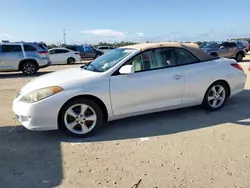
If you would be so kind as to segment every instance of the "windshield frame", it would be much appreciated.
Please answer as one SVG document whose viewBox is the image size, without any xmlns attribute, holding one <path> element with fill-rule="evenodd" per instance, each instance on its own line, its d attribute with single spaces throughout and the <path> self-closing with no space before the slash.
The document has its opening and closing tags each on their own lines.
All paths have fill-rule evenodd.
<svg viewBox="0 0 250 188">
<path fill-rule="evenodd" d="M 138 49 L 124 46 L 124 47 L 117 48 L 113 50 L 109 51 L 96 59 L 85 65 L 83 65 L 79 68 L 83 68 L 85 70 L 98 73 L 105 73 L 114 70 L 112 69 L 116 69 L 116 66 L 119 66 L 119 64 L 125 61 L 126 61 L 136 54 L 141 50 L 138 50 Z M 100 58 L 107 58 L 110 56 L 107 56 L 121 50 L 131 50 L 131 52 L 127 54 L 120 58 L 118 57 L 117 61 L 115 62 L 109 67 L 105 70 L 106 69 L 101 70 L 96 67 L 95 63 L 96 63 L 102 59 Z M 104 63 L 105 64 L 101 66 L 103 66 L 106 64 Z"/>
</svg>

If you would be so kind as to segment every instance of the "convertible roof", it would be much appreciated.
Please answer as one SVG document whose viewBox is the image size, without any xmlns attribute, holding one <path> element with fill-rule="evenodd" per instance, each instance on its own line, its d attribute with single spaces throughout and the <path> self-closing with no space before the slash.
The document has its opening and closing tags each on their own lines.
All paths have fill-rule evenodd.
<svg viewBox="0 0 250 188">
<path fill-rule="evenodd" d="M 212 56 L 208 54 L 201 49 L 200 48 L 197 44 L 193 43 L 189 43 L 173 42 L 158 42 L 156 43 L 142 43 L 133 45 L 123 46 L 123 48 L 132 48 L 140 50 L 143 52 L 144 51 L 156 48 L 167 47 L 171 47 L 182 48 L 190 52 L 197 57 L 200 61 L 204 61 L 217 59 L 217 57 Z"/>
</svg>

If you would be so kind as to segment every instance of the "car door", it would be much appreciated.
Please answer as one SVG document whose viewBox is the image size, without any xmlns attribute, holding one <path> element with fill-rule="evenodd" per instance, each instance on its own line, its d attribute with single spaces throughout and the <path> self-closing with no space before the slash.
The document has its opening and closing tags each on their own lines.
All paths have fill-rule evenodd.
<svg viewBox="0 0 250 188">
<path fill-rule="evenodd" d="M 94 58 L 95 56 L 96 55 L 94 50 L 92 50 L 94 49 L 90 47 L 92 46 L 84 46 L 84 50 L 85 52 L 86 58 Z"/>
<path fill-rule="evenodd" d="M 182 106 L 187 106 L 200 104 L 203 99 L 205 93 L 212 81 L 213 70 L 217 69 L 216 68 L 216 64 L 211 62 L 211 61 L 200 62 L 197 57 L 196 57 L 190 52 L 184 49 L 179 48 L 175 48 L 176 55 L 178 62 L 178 66 L 182 69 L 184 78 L 185 78 L 185 84 L 184 93 L 182 101 Z"/>
<path fill-rule="evenodd" d="M 56 55 L 55 50 L 51 50 L 53 49 L 49 50 L 49 57 L 52 63 L 53 64 L 57 64 L 58 62 L 57 53 Z"/>
<path fill-rule="evenodd" d="M 230 57 L 229 52 L 229 46 L 228 42 L 223 42 L 225 43 L 222 43 L 219 47 L 217 54 L 222 57 Z"/>
<path fill-rule="evenodd" d="M 125 64 L 130 64 L 134 66 L 135 73 L 130 74 L 126 75 L 118 74 L 114 74 L 111 78 L 110 83 L 110 87 L 111 101 L 114 115 L 120 115 L 132 113 L 158 109 L 166 107 L 172 107 L 180 105 L 184 89 L 184 79 L 182 75 L 182 71 L 180 67 L 176 67 L 176 61 L 174 52 L 172 48 L 163 49 L 159 48 L 161 49 L 147 51 L 140 54 L 130 60 Z"/>
<path fill-rule="evenodd" d="M 7 71 L 10 70 L 18 70 L 19 62 L 25 58 L 24 55 L 24 51 L 23 53 L 21 45 L 17 44 L 2 44 L 1 48 L 2 46 L 1 52 L 2 50 L 1 57 L 1 70 Z"/>
</svg>

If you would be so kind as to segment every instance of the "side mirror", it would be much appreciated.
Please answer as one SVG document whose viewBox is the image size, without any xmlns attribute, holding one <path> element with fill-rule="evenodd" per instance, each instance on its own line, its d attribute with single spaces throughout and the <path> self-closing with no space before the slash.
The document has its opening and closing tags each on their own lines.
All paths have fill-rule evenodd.
<svg viewBox="0 0 250 188">
<path fill-rule="evenodd" d="M 119 70 L 119 73 L 124 74 L 130 74 L 134 73 L 134 69 L 133 65 L 126 65 L 122 66 Z"/>
<path fill-rule="evenodd" d="M 225 47 L 224 46 L 220 46 L 219 50 L 220 49 L 224 49 Z"/>
</svg>

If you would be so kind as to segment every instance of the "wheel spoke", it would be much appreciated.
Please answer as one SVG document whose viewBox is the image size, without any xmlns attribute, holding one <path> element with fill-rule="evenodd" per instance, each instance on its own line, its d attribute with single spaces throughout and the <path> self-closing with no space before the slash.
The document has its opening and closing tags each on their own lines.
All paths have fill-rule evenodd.
<svg viewBox="0 0 250 188">
<path fill-rule="evenodd" d="M 89 130 L 88 126 L 84 123 L 82 124 L 81 125 L 82 131 L 84 132 L 88 132 Z"/>
<path fill-rule="evenodd" d="M 215 87 L 215 86 L 211 88 L 213 89 L 211 89 L 213 93 L 214 94 L 218 93 L 217 92 L 215 88 Z"/>
<path fill-rule="evenodd" d="M 83 115 L 84 115 L 86 111 L 88 108 L 86 105 L 81 105 L 81 110 L 80 114 Z"/>
<path fill-rule="evenodd" d="M 67 112 L 67 114 L 73 117 L 76 117 L 78 115 L 72 110 L 74 109 L 69 109 Z"/>
<path fill-rule="evenodd" d="M 224 90 L 224 88 L 222 87 L 220 87 L 218 93 L 219 94 L 221 94 Z"/>
<path fill-rule="evenodd" d="M 76 121 L 74 121 L 72 122 L 67 124 L 68 127 L 72 129 L 75 129 L 73 128 L 77 125 Z"/>
<path fill-rule="evenodd" d="M 97 117 L 95 114 L 91 115 L 86 117 L 86 121 L 96 121 Z"/>
<path fill-rule="evenodd" d="M 208 101 L 210 101 L 214 99 L 214 97 L 212 96 L 208 96 Z"/>
<path fill-rule="evenodd" d="M 216 107 L 217 103 L 217 100 L 213 100 L 212 106 L 215 107 Z"/>
</svg>

